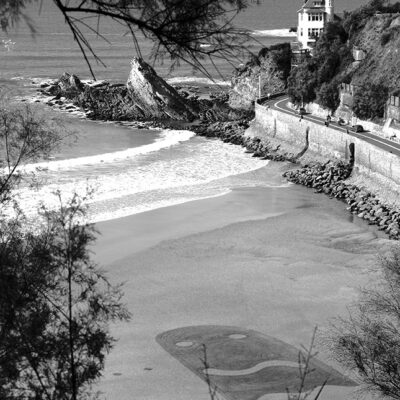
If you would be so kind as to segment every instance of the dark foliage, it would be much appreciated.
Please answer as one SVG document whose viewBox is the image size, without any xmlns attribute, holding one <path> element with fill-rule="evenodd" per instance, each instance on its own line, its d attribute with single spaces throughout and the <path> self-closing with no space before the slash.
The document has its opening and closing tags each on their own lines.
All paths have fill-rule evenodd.
<svg viewBox="0 0 400 400">
<path fill-rule="evenodd" d="M 333 80 L 327 84 L 326 82 L 322 84 L 317 93 L 317 101 L 320 105 L 329 110 L 333 112 L 337 109 L 340 103 L 339 88 L 337 81 Z"/>
<path fill-rule="evenodd" d="M 44 225 L 33 233 L 26 229 L 26 222 L 20 214 L 16 219 L 0 220 L 0 395 L 2 399 L 48 400 L 68 399 L 77 400 L 90 391 L 90 385 L 99 377 L 104 365 L 104 360 L 114 341 L 108 330 L 109 321 L 128 319 L 129 314 L 122 304 L 120 287 L 111 285 L 102 271 L 90 261 L 89 247 L 95 238 L 93 225 L 82 224 L 84 209 L 78 197 L 74 196 L 70 202 L 61 205 L 58 212 L 43 212 Z"/>
<path fill-rule="evenodd" d="M 317 84 L 317 79 L 316 74 L 317 70 L 317 66 L 314 60 L 309 60 L 301 64 L 297 67 L 293 69 L 288 79 L 288 93 L 291 100 L 294 104 L 301 105 L 314 101 L 316 97 L 315 88 Z"/>
<path fill-rule="evenodd" d="M 291 72 L 288 81 L 288 92 L 292 102 L 299 104 L 304 101 L 306 103 L 319 98 L 324 103 L 320 105 L 326 106 L 333 112 L 339 104 L 337 100 L 338 96 L 336 85 L 333 81 L 337 82 L 337 76 L 351 63 L 352 59 L 351 53 L 347 45 L 348 36 L 340 22 L 336 21 L 327 24 L 324 32 L 318 40 L 314 52 L 313 58 L 306 60 Z"/>
<path fill-rule="evenodd" d="M 354 95 L 353 104 L 353 111 L 358 118 L 366 120 L 371 119 L 378 118 L 382 118 L 384 115 L 385 105 L 388 98 L 389 90 L 387 87 L 381 84 L 371 84 L 367 82 L 362 85 L 358 87 Z"/>
<path fill-rule="evenodd" d="M 34 161 L 41 157 L 45 157 L 49 155 L 51 151 L 55 149 L 59 143 L 69 135 L 63 127 L 61 122 L 57 120 L 46 118 L 33 108 L 25 106 L 9 106 L 9 99 L 5 98 L 0 105 L 0 204 L 10 200 L 10 191 L 19 183 L 21 176 L 17 169 L 21 164 Z"/>
<path fill-rule="evenodd" d="M 291 70 L 291 48 L 289 43 L 284 43 L 282 44 L 274 45 L 270 47 L 270 51 L 272 51 L 274 60 L 279 70 L 282 74 L 282 78 L 285 82 L 287 80 L 290 74 Z"/>
<path fill-rule="evenodd" d="M 400 249 L 397 245 L 389 255 L 381 259 L 382 277 L 374 288 L 363 291 L 360 299 L 350 311 L 350 318 L 337 320 L 334 325 L 334 334 L 330 341 L 335 358 L 345 366 L 357 372 L 367 389 L 389 398 L 400 399 L 400 369 L 399 364 L 400 352 Z"/>
</svg>

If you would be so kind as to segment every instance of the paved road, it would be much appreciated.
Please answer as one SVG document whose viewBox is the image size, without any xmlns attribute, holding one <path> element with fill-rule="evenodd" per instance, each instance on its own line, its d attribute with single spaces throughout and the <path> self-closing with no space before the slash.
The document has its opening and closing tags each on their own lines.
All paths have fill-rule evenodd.
<svg viewBox="0 0 400 400">
<path fill-rule="evenodd" d="M 381 137 L 373 133 L 368 131 L 360 133 L 352 132 L 350 130 L 349 135 L 356 137 L 378 147 L 383 149 L 400 157 L 400 144 L 390 140 Z M 298 113 L 291 109 L 288 105 L 288 97 L 283 97 L 271 100 L 269 102 L 265 102 L 262 104 L 268 104 L 272 108 L 298 117 Z M 324 126 L 325 119 L 309 114 L 303 116 L 303 120 L 308 120 L 316 123 L 320 125 Z M 347 132 L 346 126 L 340 126 L 335 122 L 331 122 L 329 127 L 343 132 Z"/>
</svg>

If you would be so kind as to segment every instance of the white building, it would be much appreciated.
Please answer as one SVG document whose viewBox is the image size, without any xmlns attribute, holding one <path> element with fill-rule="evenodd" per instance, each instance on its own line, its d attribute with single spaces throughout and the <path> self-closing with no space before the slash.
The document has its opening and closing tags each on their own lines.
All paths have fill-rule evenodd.
<svg viewBox="0 0 400 400">
<path fill-rule="evenodd" d="M 299 43 L 301 43 L 301 48 L 305 50 L 313 48 L 318 37 L 322 32 L 326 23 L 334 20 L 334 9 L 333 0 L 306 0 L 302 7 L 298 12 L 298 21 L 297 38 Z"/>
</svg>

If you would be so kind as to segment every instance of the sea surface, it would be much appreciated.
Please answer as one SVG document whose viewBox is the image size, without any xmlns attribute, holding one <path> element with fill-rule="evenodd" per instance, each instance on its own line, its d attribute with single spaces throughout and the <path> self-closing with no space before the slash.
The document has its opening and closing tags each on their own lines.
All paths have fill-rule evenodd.
<svg viewBox="0 0 400 400">
<path fill-rule="evenodd" d="M 197 137 L 190 131 L 156 130 L 139 130 L 127 125 L 89 121 L 66 113 L 62 117 L 67 126 L 75 131 L 75 137 L 66 141 L 53 155 L 51 160 L 45 160 L 25 167 L 28 172 L 35 171 L 40 187 L 35 191 L 28 185 L 20 187 L 18 194 L 22 208 L 30 215 L 35 215 L 37 207 L 41 203 L 52 206 L 58 203 L 52 193 L 59 190 L 65 198 L 76 192 L 83 195 L 88 191 L 93 191 L 90 201 L 90 220 L 101 221 L 204 198 L 223 195 L 235 187 L 268 185 L 268 179 L 261 181 L 258 174 L 250 173 L 266 166 L 267 162 L 253 158 L 240 147 Z M 41 82 L 58 77 L 65 71 L 76 74 L 82 79 L 91 79 L 88 68 L 62 17 L 50 0 L 44 0 L 40 12 L 38 7 L 27 8 L 26 14 L 35 27 L 36 32 L 34 36 L 23 21 L 7 33 L 0 33 L 0 85 L 2 93 L 8 92 L 15 96 L 32 97 Z M 296 12 L 303 1 L 283 0 L 265 0 L 251 7 L 237 18 L 236 22 L 239 27 L 250 30 L 255 40 L 248 45 L 255 54 L 264 46 L 295 40 L 288 28 L 296 25 Z M 126 82 L 130 68 L 130 60 L 135 54 L 131 40 L 119 26 L 108 23 L 104 20 L 100 26 L 107 41 L 89 32 L 88 37 L 96 53 L 107 67 L 92 62 L 97 79 L 105 79 L 116 82 Z M 214 78 L 213 82 L 189 66 L 183 65 L 171 71 L 167 59 L 165 63 L 154 65 L 157 72 L 171 83 L 178 84 L 182 83 L 200 85 L 206 89 L 215 85 L 228 86 L 233 67 L 223 61 L 218 62 L 218 72 L 205 62 L 206 69 Z M 359 0 L 336 0 L 337 11 L 350 10 L 365 2 Z M 140 43 L 144 58 L 148 60 L 152 43 L 142 39 Z M 54 112 L 47 108 L 43 111 L 50 114 Z"/>
</svg>

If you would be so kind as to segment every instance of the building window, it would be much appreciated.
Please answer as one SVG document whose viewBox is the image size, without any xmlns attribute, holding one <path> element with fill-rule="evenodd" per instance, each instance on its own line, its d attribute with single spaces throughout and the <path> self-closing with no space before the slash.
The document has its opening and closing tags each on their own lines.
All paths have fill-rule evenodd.
<svg viewBox="0 0 400 400">
<path fill-rule="evenodd" d="M 311 13 L 313 14 L 308 14 L 308 20 L 311 21 L 323 21 L 324 17 L 323 18 L 323 13 Z"/>
<path fill-rule="evenodd" d="M 319 28 L 308 28 L 308 37 L 317 39 L 321 33 L 322 33 L 323 29 Z"/>
<path fill-rule="evenodd" d="M 303 36 L 303 28 L 301 28 L 300 31 L 300 36 Z"/>
</svg>

